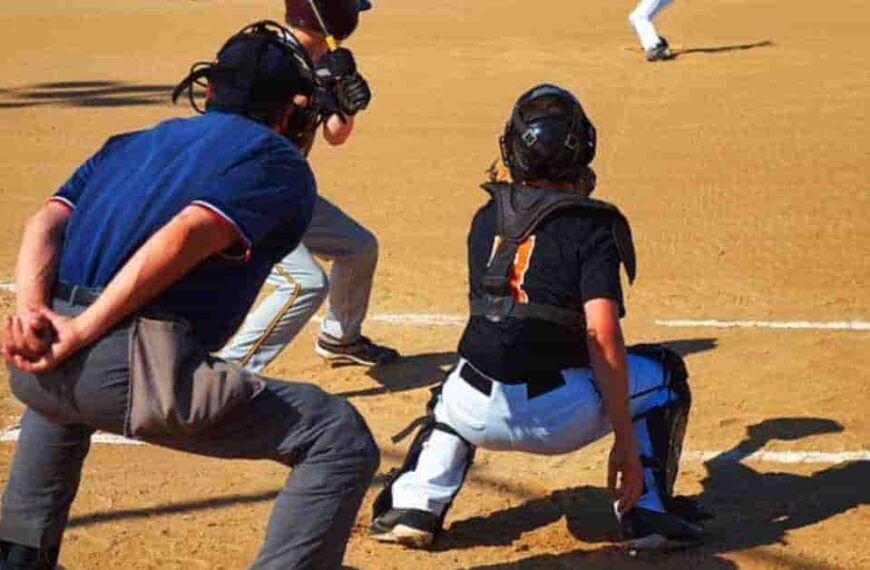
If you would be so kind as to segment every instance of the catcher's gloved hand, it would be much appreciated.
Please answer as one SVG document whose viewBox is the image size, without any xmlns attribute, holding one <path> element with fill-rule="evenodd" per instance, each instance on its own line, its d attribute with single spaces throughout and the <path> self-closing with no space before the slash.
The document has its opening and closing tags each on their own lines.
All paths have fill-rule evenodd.
<svg viewBox="0 0 870 570">
<path fill-rule="evenodd" d="M 334 51 L 325 53 L 318 61 L 315 71 L 319 85 L 328 93 L 334 96 L 343 114 L 353 115 L 367 107 L 371 99 L 371 92 L 366 81 L 357 71 L 356 65 L 352 52 L 344 48 L 340 48 Z"/>
</svg>

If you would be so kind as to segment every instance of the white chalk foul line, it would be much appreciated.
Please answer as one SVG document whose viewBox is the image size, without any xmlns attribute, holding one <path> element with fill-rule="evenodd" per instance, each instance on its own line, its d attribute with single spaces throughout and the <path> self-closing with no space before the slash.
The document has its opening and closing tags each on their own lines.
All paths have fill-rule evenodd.
<svg viewBox="0 0 870 570">
<path fill-rule="evenodd" d="M 753 328 L 783 330 L 831 330 L 870 331 L 870 322 L 861 320 L 835 321 L 812 321 L 798 320 L 794 321 L 776 320 L 727 320 L 705 319 L 698 320 L 686 319 L 665 320 L 658 319 L 653 321 L 657 325 L 675 328 Z M 444 327 L 463 326 L 467 321 L 467 315 L 432 313 L 376 313 L 368 316 L 366 321 L 403 326 L 429 326 Z M 5 282 L 0 282 L 0 290 L 15 292 L 15 283 Z M 320 322 L 321 318 L 316 316 L 315 321 Z"/>
<path fill-rule="evenodd" d="M 708 461 L 714 459 L 731 463 L 738 461 L 756 463 L 809 464 L 833 464 L 857 461 L 870 461 L 870 451 L 850 451 L 832 452 L 810 451 L 761 451 L 746 455 L 735 452 L 709 451 L 690 451 L 683 451 L 682 458 L 689 461 Z M 129 439 L 119 435 L 101 432 L 96 432 L 91 439 L 92 443 L 116 445 L 145 445 L 145 442 Z M 14 427 L 0 433 L 0 442 L 16 442 L 20 435 L 20 428 Z"/>
<path fill-rule="evenodd" d="M 870 331 L 870 322 L 858 320 L 844 321 L 779 321 L 745 320 L 724 321 L 720 320 L 654 320 L 655 324 L 668 327 L 683 328 L 751 328 L 805 330 L 845 330 Z"/>
<path fill-rule="evenodd" d="M 130 439 L 119 435 L 102 432 L 98 432 L 91 436 L 91 442 L 94 443 L 120 445 L 144 445 L 145 442 Z M 21 431 L 19 427 L 15 427 L 4 430 L 0 435 L 0 442 L 17 442 Z"/>
</svg>

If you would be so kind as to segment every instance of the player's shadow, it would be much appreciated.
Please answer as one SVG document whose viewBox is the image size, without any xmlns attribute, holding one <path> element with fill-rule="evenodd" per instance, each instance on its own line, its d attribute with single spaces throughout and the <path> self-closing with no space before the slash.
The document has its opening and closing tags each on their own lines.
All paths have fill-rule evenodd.
<svg viewBox="0 0 870 570">
<path fill-rule="evenodd" d="M 335 395 L 346 398 L 382 395 L 388 393 L 405 391 L 437 384 L 443 380 L 452 365 L 456 363 L 458 356 L 456 352 L 437 352 L 420 354 L 402 357 L 397 363 L 370 368 L 365 374 L 374 379 L 380 386 L 376 387 L 344 391 Z M 663 341 L 659 343 L 684 356 L 716 348 L 716 338 L 698 338 L 667 341 Z"/>
<path fill-rule="evenodd" d="M 710 337 L 704 337 L 706 338 L 686 339 L 663 341 L 658 341 L 659 344 L 672 350 L 683 357 L 698 353 L 715 349 L 717 346 L 717 339 Z"/>
<path fill-rule="evenodd" d="M 843 427 L 833 420 L 818 418 L 775 418 L 748 427 L 746 437 L 733 448 L 704 463 L 709 475 L 702 481 L 703 491 L 697 497 L 716 517 L 707 526 L 712 538 L 700 548 L 670 554 L 668 564 L 677 567 L 733 568 L 733 564 L 719 554 L 786 542 L 788 532 L 811 525 L 870 502 L 870 488 L 865 484 L 870 476 L 870 461 L 858 461 L 832 466 L 807 475 L 777 472 L 762 473 L 743 463 L 747 458 L 773 440 L 794 440 L 813 435 L 841 432 Z M 558 555 L 535 556 L 507 564 L 475 567 L 484 568 L 517 569 L 584 566 L 614 564 L 618 555 L 612 545 L 617 531 L 607 491 L 598 487 L 582 486 L 554 492 L 545 498 L 535 499 L 518 506 L 488 515 L 455 522 L 435 545 L 440 550 L 511 544 L 523 534 L 565 518 L 570 533 L 587 544 L 608 543 L 605 548 L 583 549 Z M 765 553 L 765 563 L 776 566 L 787 565 L 788 561 L 776 559 L 776 553 Z"/>
<path fill-rule="evenodd" d="M 335 395 L 346 398 L 381 395 L 388 393 L 405 391 L 428 386 L 441 382 L 445 377 L 448 370 L 457 361 L 457 354 L 452 351 L 403 356 L 398 362 L 387 365 L 372 367 L 366 371 L 366 375 L 375 380 L 380 385 L 377 387 L 353 390 L 338 393 Z"/>
<path fill-rule="evenodd" d="M 41 106 L 96 107 L 144 106 L 170 104 L 170 96 L 174 86 L 161 84 L 132 84 L 116 81 L 66 81 L 42 83 L 16 88 L 0 89 L 0 110 Z"/>
<path fill-rule="evenodd" d="M 739 44 L 716 46 L 698 47 L 678 48 L 672 49 L 672 54 L 675 59 L 685 55 L 698 54 L 716 54 L 747 50 L 766 47 L 770 47 L 775 45 L 773 41 L 769 40 Z"/>
</svg>

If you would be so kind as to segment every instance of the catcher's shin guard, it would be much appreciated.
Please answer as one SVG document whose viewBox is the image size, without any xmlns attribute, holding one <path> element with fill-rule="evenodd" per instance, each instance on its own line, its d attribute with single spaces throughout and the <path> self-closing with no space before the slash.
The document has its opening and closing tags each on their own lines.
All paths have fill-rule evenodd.
<svg viewBox="0 0 870 570">
<path fill-rule="evenodd" d="M 665 385 L 673 397 L 668 403 L 651 409 L 635 419 L 645 421 L 652 445 L 653 457 L 642 457 L 642 463 L 653 471 L 661 499 L 667 506 L 673 498 L 673 488 L 679 469 L 679 464 L 691 403 L 691 393 L 688 382 L 688 373 L 683 359 L 676 353 L 661 345 L 650 344 L 634 346 L 629 349 L 631 353 L 653 359 L 661 363 L 663 367 Z"/>
<path fill-rule="evenodd" d="M 409 427 L 419 424 L 419 429 L 401 466 L 397 469 L 392 470 L 387 476 L 384 487 L 374 500 L 373 507 L 373 520 L 393 509 L 392 487 L 395 481 L 404 474 L 414 470 L 417 465 L 421 454 L 432 433 L 437 430 L 447 433 L 463 440 L 469 448 L 464 471 L 461 476 L 463 482 L 474 460 L 475 447 L 469 443 L 450 426 L 436 421 L 434 414 L 434 409 L 441 392 L 441 385 L 432 389 L 432 396 L 427 405 L 427 415 L 414 420 Z M 397 436 L 393 438 L 395 444 L 408 434 L 408 427 Z M 452 504 L 452 500 L 445 508 L 440 518 L 441 523 Z"/>
</svg>

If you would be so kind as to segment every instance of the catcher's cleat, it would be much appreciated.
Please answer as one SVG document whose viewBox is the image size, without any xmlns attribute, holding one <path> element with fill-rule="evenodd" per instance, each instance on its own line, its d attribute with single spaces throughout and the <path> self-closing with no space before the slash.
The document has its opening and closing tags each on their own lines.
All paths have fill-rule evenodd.
<svg viewBox="0 0 870 570">
<path fill-rule="evenodd" d="M 656 45 L 649 49 L 645 50 L 646 58 L 647 62 L 652 62 L 670 60 L 675 58 L 675 55 L 671 51 L 668 43 L 666 39 L 662 37 L 659 37 L 659 41 Z"/>
<path fill-rule="evenodd" d="M 319 338 L 315 345 L 315 353 L 327 361 L 339 364 L 344 363 L 368 366 L 374 366 L 391 363 L 399 359 L 400 355 L 398 351 L 392 348 L 375 343 L 365 336 L 360 336 L 356 341 L 346 344 L 342 344 Z"/>
<path fill-rule="evenodd" d="M 435 536 L 440 529 L 440 518 L 434 514 L 427 511 L 414 509 L 391 509 L 374 520 L 369 527 L 369 535 L 380 542 L 395 543 L 412 548 L 427 548 L 433 541 Z"/>
<path fill-rule="evenodd" d="M 703 528 L 673 513 L 657 512 L 642 508 L 636 507 L 625 513 L 618 515 L 620 530 L 620 537 L 624 546 L 631 550 L 669 550 L 686 548 L 700 544 L 706 536 Z"/>
<path fill-rule="evenodd" d="M 714 518 L 713 514 L 705 508 L 701 502 L 696 499 L 684 496 L 675 496 L 665 501 L 667 511 L 680 517 L 695 525 Z"/>
</svg>

